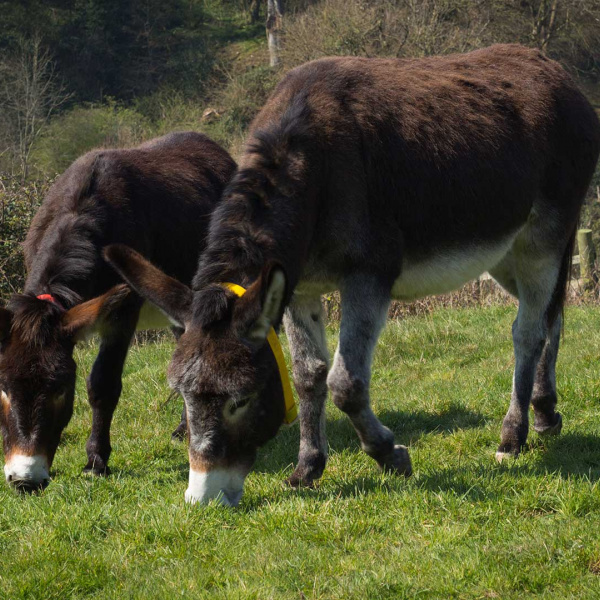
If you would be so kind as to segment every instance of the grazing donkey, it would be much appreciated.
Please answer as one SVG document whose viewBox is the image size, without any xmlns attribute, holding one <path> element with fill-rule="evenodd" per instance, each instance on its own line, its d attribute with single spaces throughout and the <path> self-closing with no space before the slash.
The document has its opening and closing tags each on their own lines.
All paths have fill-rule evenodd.
<svg viewBox="0 0 600 600">
<path fill-rule="evenodd" d="M 120 395 L 123 364 L 141 311 L 139 328 L 169 324 L 164 318 L 157 320 L 142 307 L 143 299 L 123 285 L 110 289 L 121 281 L 101 257 L 101 248 L 113 242 L 127 243 L 181 281 L 191 281 L 205 242 L 210 214 L 236 166 L 225 150 L 201 134 L 177 132 L 128 150 L 94 150 L 78 160 L 55 182 L 34 218 L 24 246 L 28 273 L 24 293 L 13 296 L 6 309 L 0 309 L 0 427 L 3 436 L 6 480 L 23 491 L 45 487 L 60 435 L 72 415 L 76 366 L 72 358 L 75 342 L 95 329 L 101 336 L 101 347 L 87 382 L 94 423 L 87 445 L 88 462 L 84 470 L 96 474 L 106 473 L 111 448 L 109 434 L 112 417 Z M 183 421 L 176 434 L 186 429 Z"/>
<path fill-rule="evenodd" d="M 276 364 L 265 340 L 271 326 L 277 328 L 283 319 L 290 343 L 295 381 L 300 401 L 300 453 L 289 483 L 309 485 L 322 474 L 327 459 L 324 408 L 328 385 L 334 403 L 350 417 L 364 449 L 383 469 L 406 475 L 412 472 L 408 453 L 371 411 L 369 396 L 370 369 L 374 350 L 392 298 L 407 300 L 451 290 L 487 270 L 520 301 L 513 329 L 515 368 L 511 404 L 503 423 L 498 458 L 518 454 L 528 435 L 528 405 L 533 404 L 537 432 L 559 433 L 562 417 L 556 412 L 555 367 L 561 327 L 561 317 L 579 212 L 600 150 L 600 127 L 594 111 L 563 69 L 537 51 L 514 45 L 500 45 L 466 54 L 410 60 L 347 58 L 324 58 L 296 68 L 283 79 L 253 123 L 239 168 L 211 219 L 209 238 L 191 289 L 174 282 L 131 251 L 117 247 L 108 249 L 106 256 L 132 286 L 184 328 L 170 366 L 170 384 L 185 397 L 190 437 L 188 501 L 206 501 L 216 497 L 226 504 L 236 504 L 258 447 L 277 432 L 284 411 Z M 319 294 L 337 289 L 341 292 L 342 319 L 339 344 L 330 370 Z M 248 289 L 240 298 L 222 283 L 231 282 Z"/>
</svg>

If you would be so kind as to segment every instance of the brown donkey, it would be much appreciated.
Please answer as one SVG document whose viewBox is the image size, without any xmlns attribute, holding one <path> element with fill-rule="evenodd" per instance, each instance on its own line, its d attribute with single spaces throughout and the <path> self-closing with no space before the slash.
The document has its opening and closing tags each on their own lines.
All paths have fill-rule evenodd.
<svg viewBox="0 0 600 600">
<path fill-rule="evenodd" d="M 24 246 L 28 273 L 24 293 L 13 296 L 6 309 L 0 309 L 0 427 L 3 437 L 6 480 L 20 489 L 30 490 L 45 486 L 62 431 L 72 416 L 76 366 L 72 358 L 75 342 L 95 329 L 101 337 L 100 349 L 87 382 L 93 417 L 92 431 L 87 444 L 88 462 L 84 470 L 97 474 L 106 473 L 111 448 L 109 435 L 111 420 L 121 392 L 121 375 L 129 344 L 136 328 L 169 324 L 164 317 L 157 321 L 143 306 L 143 299 L 123 285 L 110 289 L 121 281 L 101 257 L 101 248 L 110 243 L 125 243 L 142 253 L 175 278 L 190 282 L 205 243 L 210 214 L 235 168 L 235 163 L 223 149 L 200 133 L 175 133 L 128 150 L 95 150 L 78 159 L 53 185 L 33 221 Z"/>
<path fill-rule="evenodd" d="M 502 428 L 498 458 L 517 454 L 526 441 L 530 401 L 534 409 L 534 428 L 541 433 L 558 433 L 562 422 L 556 406 L 555 369 L 564 299 L 579 212 L 600 151 L 600 126 L 592 108 L 560 66 L 537 51 L 514 45 L 500 45 L 467 54 L 414 60 L 329 58 L 299 66 L 284 78 L 254 122 L 239 168 L 212 217 L 208 242 L 191 290 L 175 283 L 132 252 L 116 247 L 106 253 L 125 279 L 184 328 L 169 370 L 170 384 L 185 397 L 190 437 L 190 478 L 186 498 L 193 502 L 219 498 L 224 504 L 236 504 L 258 447 L 277 433 L 283 417 L 282 393 L 277 367 L 265 339 L 270 328 L 284 322 L 292 354 L 294 379 L 300 400 L 300 453 L 290 484 L 310 484 L 323 473 L 327 455 L 324 409 L 328 386 L 335 404 L 350 417 L 364 450 L 384 469 L 407 475 L 412 471 L 408 452 L 372 412 L 368 393 L 373 352 L 392 297 L 405 300 L 451 290 L 487 270 L 520 301 L 513 329 L 515 364 L 513 395 Z M 341 290 L 342 316 L 339 345 L 330 369 L 319 294 Z M 240 298 L 223 285 L 229 281 L 248 289 Z"/>
</svg>

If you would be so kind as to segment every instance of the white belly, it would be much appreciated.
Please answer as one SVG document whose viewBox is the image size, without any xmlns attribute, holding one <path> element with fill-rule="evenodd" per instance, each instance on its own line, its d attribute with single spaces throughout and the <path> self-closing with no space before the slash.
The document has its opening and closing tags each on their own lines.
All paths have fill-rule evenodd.
<svg viewBox="0 0 600 600">
<path fill-rule="evenodd" d="M 146 301 L 142 306 L 136 327 L 137 330 L 164 329 L 172 326 L 173 324 L 156 306 L 151 303 Z"/>
<path fill-rule="evenodd" d="M 430 295 L 445 293 L 456 289 L 497 265 L 506 255 L 509 251 L 517 234 L 517 231 L 497 244 L 474 245 L 458 249 L 447 250 L 440 254 L 423 261 L 407 258 L 403 263 L 401 276 L 396 280 L 392 289 L 392 297 L 399 300 L 411 300 Z"/>
</svg>

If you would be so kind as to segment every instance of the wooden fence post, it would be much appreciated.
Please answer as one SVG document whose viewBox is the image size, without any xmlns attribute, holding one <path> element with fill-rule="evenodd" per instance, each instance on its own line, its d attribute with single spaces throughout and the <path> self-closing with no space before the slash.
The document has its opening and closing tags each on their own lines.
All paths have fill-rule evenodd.
<svg viewBox="0 0 600 600">
<path fill-rule="evenodd" d="M 596 254 L 592 239 L 592 229 L 578 229 L 577 236 L 580 260 L 580 274 L 585 289 L 592 287 L 596 280 L 595 265 Z"/>
</svg>

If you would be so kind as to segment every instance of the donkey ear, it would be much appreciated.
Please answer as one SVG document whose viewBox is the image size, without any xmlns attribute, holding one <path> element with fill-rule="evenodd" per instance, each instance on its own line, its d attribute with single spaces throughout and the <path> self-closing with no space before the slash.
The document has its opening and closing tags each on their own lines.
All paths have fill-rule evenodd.
<svg viewBox="0 0 600 600">
<path fill-rule="evenodd" d="M 141 296 L 156 305 L 169 319 L 175 326 L 184 327 L 190 316 L 193 295 L 190 288 L 177 280 L 165 274 L 135 251 L 123 244 L 115 244 L 106 247 L 103 253 L 104 257 L 129 285 Z"/>
<path fill-rule="evenodd" d="M 2 342 L 9 337 L 11 328 L 12 320 L 12 312 L 5 308 L 0 308 L 0 342 Z"/>
<path fill-rule="evenodd" d="M 261 304 L 260 313 L 248 329 L 245 336 L 247 340 L 253 344 L 260 344 L 264 343 L 271 328 L 279 324 L 283 314 L 287 283 L 286 277 L 282 267 L 277 264 L 271 264 L 266 267 L 258 281 L 253 284 L 252 288 L 259 286 L 261 295 L 260 300 Z M 249 289 L 250 297 L 260 291 L 255 289 Z"/>
<path fill-rule="evenodd" d="M 121 284 L 116 286 L 101 296 L 75 306 L 64 313 L 61 322 L 64 332 L 76 341 L 84 339 L 101 326 L 108 319 L 110 314 L 125 302 L 134 300 L 134 295 L 131 290 L 126 284 Z"/>
</svg>

